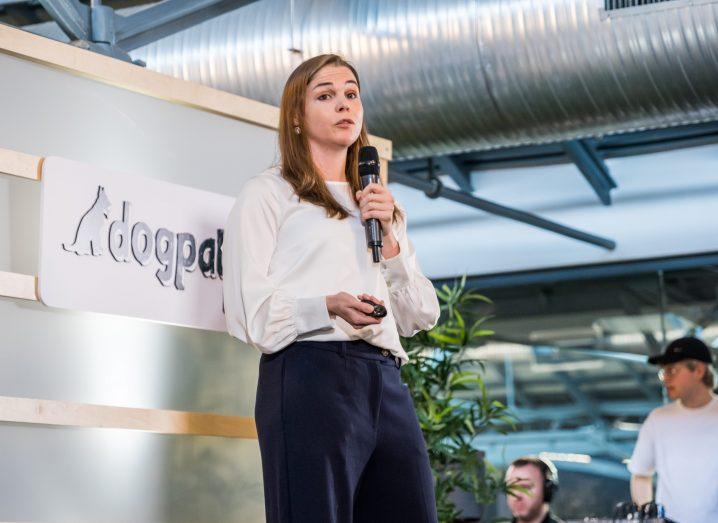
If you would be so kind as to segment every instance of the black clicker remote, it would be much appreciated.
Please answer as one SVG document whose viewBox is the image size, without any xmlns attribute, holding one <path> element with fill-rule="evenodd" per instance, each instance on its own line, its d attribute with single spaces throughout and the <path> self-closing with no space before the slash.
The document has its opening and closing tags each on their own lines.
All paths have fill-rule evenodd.
<svg viewBox="0 0 718 523">
<path fill-rule="evenodd" d="M 387 310 L 383 305 L 377 304 L 372 301 L 368 300 L 360 300 L 364 303 L 370 304 L 374 307 L 374 311 L 368 315 L 375 318 L 384 318 L 387 314 Z"/>
</svg>

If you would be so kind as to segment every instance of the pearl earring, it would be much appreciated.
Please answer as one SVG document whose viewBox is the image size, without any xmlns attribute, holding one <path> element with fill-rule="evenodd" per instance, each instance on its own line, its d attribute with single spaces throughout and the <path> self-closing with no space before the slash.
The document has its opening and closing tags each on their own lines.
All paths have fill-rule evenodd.
<svg viewBox="0 0 718 523">
<path fill-rule="evenodd" d="M 294 129 L 295 133 L 297 134 L 301 134 L 301 128 L 299 126 L 295 126 Z"/>
</svg>

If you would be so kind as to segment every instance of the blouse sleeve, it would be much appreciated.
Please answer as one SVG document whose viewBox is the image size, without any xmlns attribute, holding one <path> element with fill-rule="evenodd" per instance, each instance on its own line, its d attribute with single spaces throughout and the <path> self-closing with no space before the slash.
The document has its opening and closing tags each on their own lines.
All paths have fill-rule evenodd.
<svg viewBox="0 0 718 523">
<path fill-rule="evenodd" d="M 276 244 L 282 214 L 281 193 L 276 181 L 264 174 L 247 181 L 239 194 L 228 219 L 223 244 L 223 285 L 226 321 L 228 330 L 231 335 L 266 353 L 276 352 L 293 342 L 300 334 L 332 327 L 324 296 L 298 299 L 277 285 L 268 274 L 270 263 Z"/>
<path fill-rule="evenodd" d="M 405 211 L 397 204 L 402 218 L 394 221 L 393 231 L 399 243 L 400 251 L 396 256 L 381 261 L 381 269 L 389 291 L 389 297 L 397 326 L 399 334 L 404 337 L 410 337 L 423 330 L 428 330 L 435 326 L 439 318 L 440 308 L 435 290 L 430 280 L 423 275 L 419 266 L 414 248 L 408 237 Z"/>
</svg>

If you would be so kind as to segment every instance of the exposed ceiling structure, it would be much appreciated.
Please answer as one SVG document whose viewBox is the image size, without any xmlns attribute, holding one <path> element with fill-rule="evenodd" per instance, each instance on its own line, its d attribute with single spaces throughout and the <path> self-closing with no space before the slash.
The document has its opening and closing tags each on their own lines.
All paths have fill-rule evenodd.
<svg viewBox="0 0 718 523">
<path fill-rule="evenodd" d="M 120 7 L 143 6 L 149 2 L 125 1 L 109 2 L 103 5 L 102 0 L 90 0 L 88 5 L 77 0 L 35 0 L 28 2 L 19 2 L 15 0 L 0 0 L 2 20 L 24 26 L 45 19 L 54 20 L 66 39 L 79 47 L 126 61 L 133 61 L 128 53 L 132 50 L 248 4 L 257 0 L 167 0 L 130 13 L 120 14 L 114 11 Z M 37 9 L 38 5 L 43 7 L 44 14 Z M 136 61 L 137 65 L 145 66 L 143 62 Z"/>
<path fill-rule="evenodd" d="M 700 122 L 718 119 L 717 61 L 718 41 L 718 11 L 712 3 L 693 3 L 690 7 L 673 1 L 643 6 L 638 10 L 606 9 L 594 0 L 567 0 L 530 2 L 458 0 L 438 2 L 400 0 L 389 3 L 372 0 L 294 2 L 264 0 L 137 50 L 135 56 L 144 60 L 151 69 L 277 105 L 285 79 L 300 60 L 320 53 L 341 51 L 357 65 L 366 88 L 362 91 L 368 124 L 373 133 L 393 139 L 396 158 L 415 158 L 530 144 L 571 142 L 582 138 Z M 569 146 L 569 155 L 582 155 Z"/>
<path fill-rule="evenodd" d="M 476 196 L 469 174 L 494 164 L 573 162 L 603 205 L 611 205 L 611 192 L 618 187 L 605 163 L 605 157 L 718 140 L 715 122 L 718 118 L 718 31 L 718 10 L 713 2 L 643 2 L 640 6 L 608 1 L 602 6 L 591 0 L 563 0 L 556 2 L 511 2 L 464 0 L 437 3 L 400 1 L 387 4 L 370 0 L 354 0 L 347 2 L 263 0 L 219 16 L 222 12 L 251 3 L 245 0 L 172 0 L 126 17 L 110 13 L 95 0 L 91 9 L 115 21 L 97 27 L 116 27 L 118 42 L 91 44 L 120 54 L 133 49 L 132 56 L 155 70 L 277 105 L 285 77 L 304 58 L 324 52 L 341 52 L 350 57 L 362 74 L 367 121 L 372 132 L 393 139 L 396 157 L 407 160 L 393 162 L 389 180 L 490 213 L 534 226 L 609 250 L 616 248 L 615 240 Z M 58 13 L 86 12 L 77 0 L 40 0 L 61 21 Z M 447 174 L 458 184 L 458 190 L 444 187 L 436 174 Z M 66 39 L 87 38 L 61 22 Z"/>
<path fill-rule="evenodd" d="M 443 197 L 497 215 L 544 229 L 610 250 L 614 249 L 616 244 L 613 240 L 560 224 L 530 213 L 478 197 L 472 182 L 471 173 L 493 169 L 507 169 L 530 166 L 544 166 L 574 163 L 577 168 L 576 176 L 583 176 L 587 183 L 586 189 L 594 191 L 601 204 L 608 206 L 612 203 L 611 192 L 618 187 L 606 163 L 608 159 L 667 151 L 682 148 L 718 143 L 718 122 L 703 123 L 646 131 L 632 132 L 595 138 L 581 139 L 562 143 L 522 146 L 450 155 L 433 155 L 426 158 L 392 162 L 390 179 L 420 190 L 432 198 Z M 453 181 L 457 189 L 448 188 L 439 180 L 442 175 L 447 176 Z"/>
<path fill-rule="evenodd" d="M 0 23 L 16 26 L 20 27 L 52 21 L 53 17 L 48 13 L 39 0 L 0 0 Z M 147 4 L 148 0 L 105 0 L 104 4 L 115 9 L 122 9 Z"/>
</svg>

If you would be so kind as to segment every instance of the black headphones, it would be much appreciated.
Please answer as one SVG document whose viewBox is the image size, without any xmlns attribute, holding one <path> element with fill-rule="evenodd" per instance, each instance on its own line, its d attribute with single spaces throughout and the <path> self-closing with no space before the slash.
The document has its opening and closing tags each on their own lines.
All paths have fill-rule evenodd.
<svg viewBox="0 0 718 523">
<path fill-rule="evenodd" d="M 545 457 L 537 456 L 535 458 L 544 477 L 543 501 L 550 504 L 559 488 L 558 472 L 556 467 L 551 460 Z"/>
<path fill-rule="evenodd" d="M 533 465 L 539 469 L 543 478 L 543 502 L 550 504 L 559 488 L 558 472 L 556 467 L 551 460 L 543 456 L 531 455 L 533 456 L 525 456 L 512 461 L 511 466 L 518 466 Z"/>
</svg>

